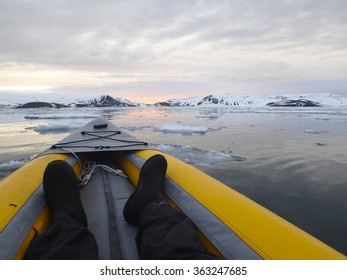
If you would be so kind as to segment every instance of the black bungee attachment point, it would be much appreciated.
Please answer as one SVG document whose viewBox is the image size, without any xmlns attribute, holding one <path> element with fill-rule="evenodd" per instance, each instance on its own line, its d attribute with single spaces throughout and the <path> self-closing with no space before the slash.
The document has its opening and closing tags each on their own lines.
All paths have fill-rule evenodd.
<svg viewBox="0 0 347 280">
<path fill-rule="evenodd" d="M 96 124 L 92 127 L 95 129 L 107 128 L 108 124 L 107 126 L 107 123 L 102 123 L 104 124 Z"/>
</svg>

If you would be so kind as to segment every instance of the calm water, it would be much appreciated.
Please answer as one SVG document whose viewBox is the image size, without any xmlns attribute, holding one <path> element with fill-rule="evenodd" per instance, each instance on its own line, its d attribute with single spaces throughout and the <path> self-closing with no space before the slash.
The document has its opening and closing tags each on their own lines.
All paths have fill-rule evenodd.
<svg viewBox="0 0 347 280">
<path fill-rule="evenodd" d="M 69 127 L 77 127 L 90 120 L 88 117 L 102 115 L 142 140 L 158 144 L 187 145 L 206 151 L 213 150 L 228 155 L 238 156 L 247 159 L 243 161 L 234 161 L 209 164 L 207 162 L 194 164 L 200 169 L 249 197 L 347 255 L 347 150 L 346 146 L 347 132 L 347 109 L 281 109 L 163 109 L 118 109 L 110 110 L 92 109 L 81 112 L 76 109 L 51 110 L 0 110 L 0 165 L 11 160 L 19 160 L 40 152 L 69 134 Z M 165 133 L 152 129 L 155 124 L 168 124 L 177 122 L 184 125 L 209 127 L 209 131 L 203 134 L 189 133 Z M 49 116 L 53 119 L 27 119 L 23 117 L 32 114 Z M 0 169 L 0 176 L 6 176 L 7 172 Z M 58 119 L 62 116 L 71 118 Z"/>
</svg>

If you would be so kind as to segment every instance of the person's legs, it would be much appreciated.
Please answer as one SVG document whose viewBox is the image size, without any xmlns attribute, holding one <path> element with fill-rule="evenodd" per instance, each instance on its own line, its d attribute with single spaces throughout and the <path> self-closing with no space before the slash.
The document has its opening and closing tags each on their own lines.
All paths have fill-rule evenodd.
<svg viewBox="0 0 347 280">
<path fill-rule="evenodd" d="M 185 214 L 174 209 L 167 204 L 154 202 L 144 209 L 139 221 L 139 231 L 137 235 L 137 242 L 140 259 L 188 259 L 194 259 L 198 260 L 209 259 L 218 259 L 216 256 L 206 251 L 197 233 L 193 223 Z"/>
<path fill-rule="evenodd" d="M 37 236 L 33 239 L 25 255 L 25 259 L 38 260 L 88 260 L 98 259 L 98 248 L 94 236 L 88 231 L 86 227 L 75 222 L 70 216 L 67 216 L 53 222 L 48 230 Z"/>
<path fill-rule="evenodd" d="M 192 223 L 186 215 L 175 210 L 169 206 L 162 193 L 162 186 L 167 167 L 167 162 L 163 156 L 157 155 L 147 161 L 141 170 L 138 186 L 125 205 L 123 214 L 127 221 L 140 227 L 136 240 L 138 245 L 140 259 L 219 259 L 205 250 Z M 98 259 L 98 249 L 94 236 L 87 230 L 87 220 L 81 202 L 78 189 L 77 179 L 71 167 L 63 161 L 54 161 L 47 166 L 43 182 L 47 203 L 52 213 L 52 222 L 50 227 L 47 231 L 33 239 L 26 253 L 26 259 Z"/>
<path fill-rule="evenodd" d="M 44 173 L 43 182 L 43 187 L 49 209 L 50 209 L 52 216 L 51 224 L 48 230 L 34 238 L 28 248 L 25 258 L 28 259 L 98 259 L 98 251 L 97 244 L 93 235 L 87 230 L 87 219 L 80 198 L 77 179 L 75 174 L 70 165 L 63 161 L 53 161 L 47 167 Z"/>
<path fill-rule="evenodd" d="M 162 191 L 162 187 L 166 172 L 167 166 L 166 159 L 160 155 L 155 155 L 146 162 L 141 170 L 138 186 L 125 205 L 123 213 L 125 218 L 128 222 L 139 226 L 139 231 L 136 238 L 140 259 L 218 259 L 216 256 L 206 251 L 201 242 L 191 220 L 183 213 L 177 211 L 170 206 L 165 199 Z"/>
</svg>

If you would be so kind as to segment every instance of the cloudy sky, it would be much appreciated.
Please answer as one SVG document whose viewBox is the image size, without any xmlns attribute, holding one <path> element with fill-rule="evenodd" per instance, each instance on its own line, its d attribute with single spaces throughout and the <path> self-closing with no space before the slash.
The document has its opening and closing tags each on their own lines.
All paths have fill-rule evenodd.
<svg viewBox="0 0 347 280">
<path fill-rule="evenodd" d="M 345 0 L 205 0 L 60 0 L 0 0 L 0 93 L 92 94 L 96 96 L 106 93 L 136 101 L 154 102 L 176 97 L 186 97 L 216 93 L 253 94 L 259 95 L 327 92 L 347 95 L 347 17 Z"/>
</svg>

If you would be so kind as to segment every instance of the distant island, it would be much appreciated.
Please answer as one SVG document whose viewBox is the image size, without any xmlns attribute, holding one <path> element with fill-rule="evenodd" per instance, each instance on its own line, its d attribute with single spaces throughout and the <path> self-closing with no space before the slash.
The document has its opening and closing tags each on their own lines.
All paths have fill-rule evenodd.
<svg viewBox="0 0 347 280">
<path fill-rule="evenodd" d="M 30 102 L 14 107 L 17 108 L 60 108 L 69 107 L 66 105 L 62 105 L 64 104 L 55 103 L 41 102 L 35 101 L 37 102 Z"/>
<path fill-rule="evenodd" d="M 271 102 L 267 104 L 267 106 L 274 107 L 322 107 L 322 105 L 317 102 L 315 102 L 305 99 L 301 99 L 297 100 L 286 100 L 275 102 Z"/>
<path fill-rule="evenodd" d="M 64 104 L 53 102 L 52 103 L 46 102 L 42 102 L 38 101 L 25 103 L 14 107 L 19 109 L 28 108 L 54 108 L 79 107 L 140 107 L 144 105 L 124 99 L 116 97 L 112 97 L 108 95 L 102 95 L 101 97 L 88 100 L 77 100 L 76 102 L 68 104 Z"/>
</svg>

